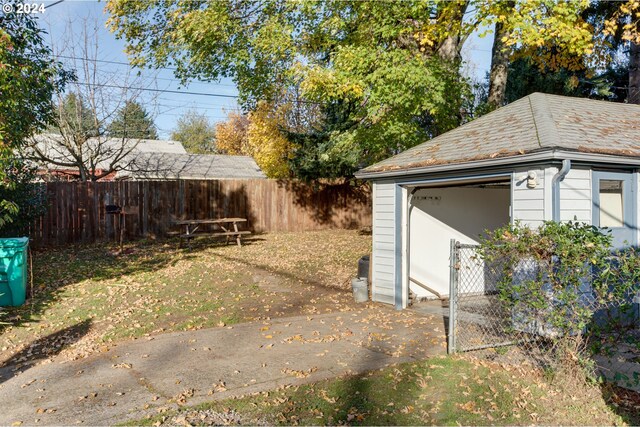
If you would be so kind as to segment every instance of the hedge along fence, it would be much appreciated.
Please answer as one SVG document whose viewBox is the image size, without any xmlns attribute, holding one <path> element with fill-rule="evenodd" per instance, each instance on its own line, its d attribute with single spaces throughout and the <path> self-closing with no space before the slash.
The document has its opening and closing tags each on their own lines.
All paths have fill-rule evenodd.
<svg viewBox="0 0 640 427">
<path fill-rule="evenodd" d="M 371 226 L 371 206 L 370 187 L 366 185 L 354 186 L 349 183 L 305 183 L 294 181 L 259 180 L 186 180 L 164 181 L 76 182 L 58 182 L 42 184 L 46 189 L 49 206 L 45 215 L 35 221 L 31 229 L 32 242 L 37 246 L 50 246 L 111 240 L 119 235 L 119 218 L 105 213 L 105 205 L 118 205 L 123 207 L 125 212 L 124 227 L 127 240 L 142 237 L 165 237 L 168 232 L 179 230 L 170 224 L 173 219 L 203 219 L 231 217 L 239 217 L 248 219 L 247 227 L 256 232 L 319 230 L 337 228 L 362 228 Z"/>
</svg>

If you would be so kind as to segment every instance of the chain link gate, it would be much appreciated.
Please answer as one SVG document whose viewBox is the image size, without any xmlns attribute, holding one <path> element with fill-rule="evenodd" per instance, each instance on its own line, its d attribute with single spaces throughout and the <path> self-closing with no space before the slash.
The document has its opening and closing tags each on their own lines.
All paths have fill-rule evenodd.
<svg viewBox="0 0 640 427">
<path fill-rule="evenodd" d="M 546 348 L 545 335 L 554 332 L 548 330 L 544 322 L 540 323 L 525 310 L 514 310 L 499 300 L 498 288 L 503 272 L 502 266 L 498 264 L 487 265 L 478 253 L 479 245 L 459 243 L 452 238 L 450 253 L 450 291 L 448 352 L 452 353 L 493 348 L 518 344 L 526 344 L 527 350 L 530 354 L 542 354 Z M 517 267 L 516 277 L 526 278 L 537 271 L 537 264 L 531 260 L 522 260 Z"/>
<path fill-rule="evenodd" d="M 477 253 L 479 245 L 463 244 L 452 239 L 450 250 L 450 285 L 448 350 L 450 353 L 511 345 L 519 341 L 517 335 L 513 333 L 513 322 L 512 313 L 498 300 L 497 285 L 499 281 L 499 269 L 489 268 Z"/>
</svg>

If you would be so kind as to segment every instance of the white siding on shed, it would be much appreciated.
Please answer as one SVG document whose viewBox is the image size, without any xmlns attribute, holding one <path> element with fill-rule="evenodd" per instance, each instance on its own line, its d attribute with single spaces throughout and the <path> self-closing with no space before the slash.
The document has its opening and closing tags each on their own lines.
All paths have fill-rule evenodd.
<svg viewBox="0 0 640 427">
<path fill-rule="evenodd" d="M 560 221 L 571 221 L 575 220 L 591 224 L 592 222 L 592 208 L 591 169 L 580 169 L 572 168 L 564 179 L 560 184 Z"/>
<path fill-rule="evenodd" d="M 532 227 L 536 227 L 542 224 L 543 220 L 550 219 L 550 213 L 551 195 L 549 191 L 550 183 L 547 186 L 548 177 L 544 169 L 519 169 L 513 173 L 512 187 L 512 221 L 519 221 Z M 535 172 L 537 184 L 535 188 L 527 188 L 527 175 L 530 171 Z"/>
<path fill-rule="evenodd" d="M 372 300 L 392 304 L 394 303 L 395 274 L 396 270 L 396 226 L 395 222 L 396 208 L 396 184 L 392 182 L 379 182 L 373 181 L 373 225 L 372 236 L 373 244 L 372 261 L 373 265 L 372 274 Z"/>
<path fill-rule="evenodd" d="M 518 220 L 533 227 L 541 225 L 544 220 L 552 220 L 552 178 L 558 171 L 557 167 L 550 166 L 543 170 L 535 169 L 520 169 L 513 174 L 512 214 L 513 220 Z M 572 168 L 560 184 L 560 221 L 576 220 L 590 224 L 592 216 L 591 175 L 590 169 Z M 537 188 L 528 188 L 525 177 L 528 171 L 534 171 L 537 176 Z"/>
</svg>

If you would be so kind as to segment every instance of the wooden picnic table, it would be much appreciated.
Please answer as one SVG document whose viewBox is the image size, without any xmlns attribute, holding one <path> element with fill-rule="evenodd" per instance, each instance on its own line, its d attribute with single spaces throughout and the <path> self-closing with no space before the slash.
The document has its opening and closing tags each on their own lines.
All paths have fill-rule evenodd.
<svg viewBox="0 0 640 427">
<path fill-rule="evenodd" d="M 186 239 L 190 249 L 191 239 L 201 235 L 218 236 L 225 236 L 228 244 L 230 237 L 235 237 L 237 244 L 241 247 L 241 235 L 251 234 L 251 232 L 247 230 L 238 230 L 238 224 L 247 222 L 247 218 L 220 218 L 218 219 L 183 220 L 176 220 L 171 222 L 176 225 L 185 227 L 185 233 L 180 235 L 180 239 Z M 223 231 L 204 232 L 195 233 L 201 225 L 213 225 L 218 227 Z"/>
</svg>

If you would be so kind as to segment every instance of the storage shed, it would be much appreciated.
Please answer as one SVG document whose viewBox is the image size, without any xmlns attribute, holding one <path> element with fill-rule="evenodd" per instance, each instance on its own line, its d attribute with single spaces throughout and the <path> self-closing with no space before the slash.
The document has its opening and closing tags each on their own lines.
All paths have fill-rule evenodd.
<svg viewBox="0 0 640 427">
<path fill-rule="evenodd" d="M 436 293 L 445 296 L 449 291 L 449 260 L 451 239 L 472 244 L 486 231 L 516 221 L 536 227 L 546 220 L 563 221 L 574 220 L 612 229 L 615 246 L 637 245 L 639 239 L 638 186 L 640 162 L 640 106 L 535 93 L 410 149 L 359 171 L 356 177 L 373 181 L 373 205 L 372 300 L 396 305 L 397 309 L 406 308 L 410 289 L 419 297 L 433 298 Z"/>
</svg>

